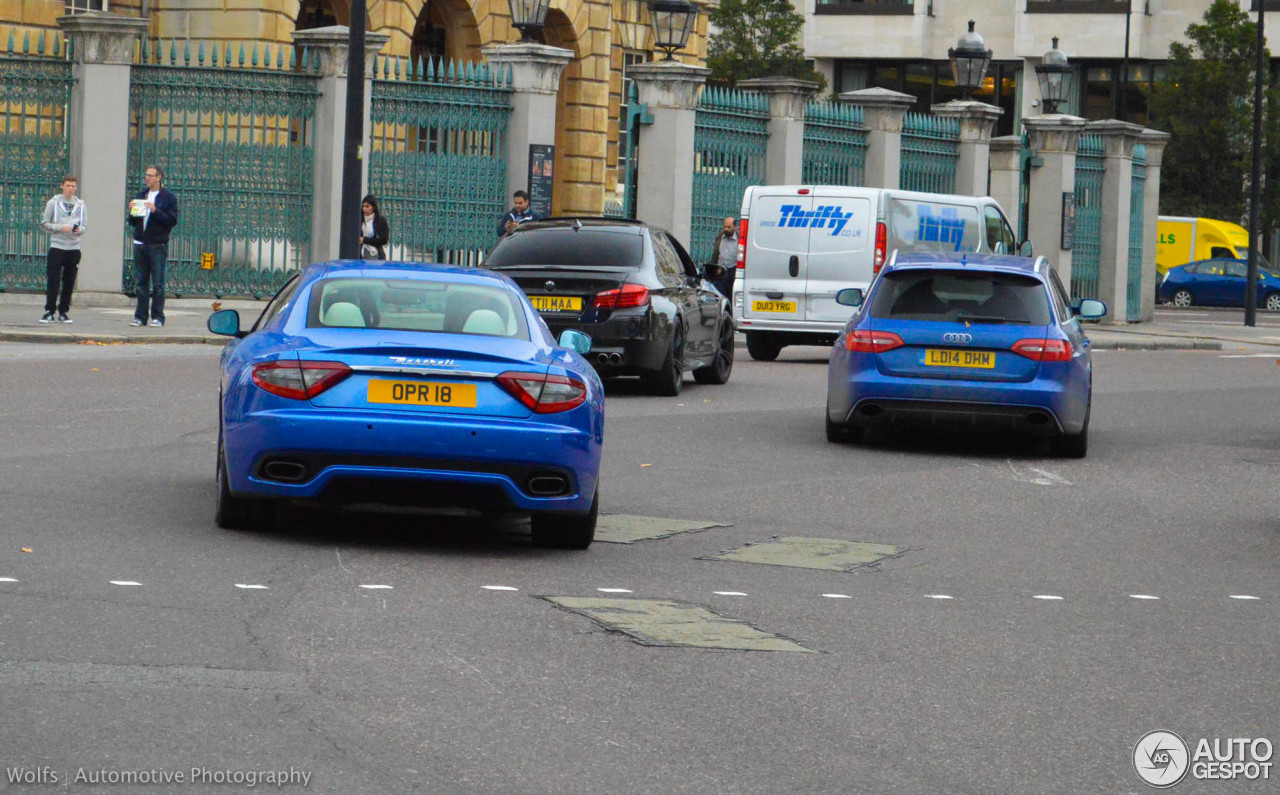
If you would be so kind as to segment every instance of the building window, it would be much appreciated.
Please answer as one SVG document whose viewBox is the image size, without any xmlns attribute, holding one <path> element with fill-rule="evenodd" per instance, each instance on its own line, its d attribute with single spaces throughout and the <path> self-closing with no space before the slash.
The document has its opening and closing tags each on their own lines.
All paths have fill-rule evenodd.
<svg viewBox="0 0 1280 795">
<path fill-rule="evenodd" d="M 1026 13 L 1053 13 L 1058 14 L 1065 13 L 1069 14 L 1078 13 L 1125 13 L 1130 11 L 1130 0 L 1027 0 Z M 1131 0 L 1136 6 L 1144 0 Z M 1145 6 L 1139 6 L 1136 10 L 1141 13 Z"/>
<path fill-rule="evenodd" d="M 836 94 L 872 87 L 883 88 L 908 94 L 916 99 L 912 111 L 929 113 L 933 105 L 959 99 L 961 94 L 954 81 L 949 63 L 945 61 L 838 61 L 835 72 Z M 973 99 L 1000 107 L 1004 112 L 997 122 L 994 135 L 1010 135 L 1020 122 L 1018 96 L 1022 73 L 1021 62 L 993 62 L 982 85 L 972 93 Z"/>
<path fill-rule="evenodd" d="M 911 15 L 914 11 L 914 0 L 817 0 L 815 8 L 815 14 L 845 14 L 852 15 L 856 14 L 873 15 Z"/>
<path fill-rule="evenodd" d="M 1086 61 L 1079 64 L 1081 76 L 1078 101 L 1070 104 L 1063 112 L 1076 113 L 1089 120 L 1106 120 L 1120 118 L 1119 97 L 1123 89 L 1125 97 L 1124 121 L 1144 125 L 1148 123 L 1149 98 L 1153 84 L 1163 79 L 1167 68 L 1164 63 L 1138 62 L 1131 61 L 1128 65 L 1127 80 L 1123 74 L 1121 61 Z"/>
<path fill-rule="evenodd" d="M 65 11 L 68 15 L 81 13 L 85 13 L 91 11 L 107 11 L 107 0 L 65 0 Z"/>
</svg>

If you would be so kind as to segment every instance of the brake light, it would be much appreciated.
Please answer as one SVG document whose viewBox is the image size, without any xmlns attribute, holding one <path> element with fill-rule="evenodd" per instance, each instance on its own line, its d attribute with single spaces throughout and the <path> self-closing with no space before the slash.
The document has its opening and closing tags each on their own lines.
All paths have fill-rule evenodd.
<svg viewBox="0 0 1280 795">
<path fill-rule="evenodd" d="M 739 223 L 739 227 L 737 243 L 737 256 L 736 269 L 745 269 L 746 248 L 746 244 L 748 229 L 748 219 L 741 219 Z"/>
<path fill-rule="evenodd" d="M 587 388 L 584 382 L 572 377 L 527 372 L 509 371 L 500 375 L 495 379 L 498 384 L 526 407 L 540 414 L 563 412 L 574 408 L 584 403 L 587 396 Z"/>
<path fill-rule="evenodd" d="M 845 341 L 846 349 L 853 352 L 864 352 L 871 353 L 884 352 L 901 346 L 905 344 L 900 336 L 891 332 L 864 330 L 856 330 L 846 336 Z"/>
<path fill-rule="evenodd" d="M 257 364 L 252 368 L 251 376 L 253 383 L 267 392 L 282 397 L 297 400 L 307 400 L 313 398 L 346 379 L 353 371 L 345 364 L 340 362 L 320 361 L 297 361 L 279 360 Z"/>
<path fill-rule="evenodd" d="M 1070 361 L 1073 355 L 1073 349 L 1069 341 L 1057 339 L 1024 339 L 1015 343 L 1012 347 L 1013 352 L 1035 361 L 1046 362 L 1057 362 Z"/>
<path fill-rule="evenodd" d="M 887 228 L 885 222 L 878 222 L 876 228 L 876 235 L 873 268 L 873 275 L 878 275 L 886 261 L 887 251 Z"/>
<path fill-rule="evenodd" d="M 593 300 L 593 307 L 612 309 L 623 308 L 632 308 L 646 305 L 650 303 L 650 296 L 648 288 L 637 284 L 625 284 L 619 289 L 603 291 L 597 294 Z"/>
</svg>

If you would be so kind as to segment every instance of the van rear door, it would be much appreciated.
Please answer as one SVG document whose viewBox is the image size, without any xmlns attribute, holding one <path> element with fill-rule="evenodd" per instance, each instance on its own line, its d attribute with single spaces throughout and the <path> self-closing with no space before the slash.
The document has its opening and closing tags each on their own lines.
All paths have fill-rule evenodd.
<svg viewBox="0 0 1280 795">
<path fill-rule="evenodd" d="M 975 202 L 950 201 L 942 195 L 900 193 L 888 195 L 888 250 L 906 252 L 976 252 L 980 250 L 983 229 L 978 206 Z"/>
<path fill-rule="evenodd" d="M 852 310 L 835 302 L 835 295 L 839 290 L 851 287 L 867 288 L 873 276 L 875 222 L 874 201 L 877 189 L 815 187 L 814 191 L 813 214 L 809 227 L 808 261 L 805 267 L 807 302 L 805 320 L 847 322 Z"/>
<path fill-rule="evenodd" d="M 805 264 L 809 241 L 809 222 L 814 204 L 813 195 L 802 195 L 789 187 L 786 194 L 765 192 L 757 188 L 751 204 L 743 275 L 743 317 L 747 319 L 800 320 L 804 317 Z"/>
</svg>

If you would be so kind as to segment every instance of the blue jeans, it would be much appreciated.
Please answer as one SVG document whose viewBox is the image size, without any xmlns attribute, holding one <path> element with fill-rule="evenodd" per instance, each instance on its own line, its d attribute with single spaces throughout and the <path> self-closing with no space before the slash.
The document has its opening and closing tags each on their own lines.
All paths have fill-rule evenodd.
<svg viewBox="0 0 1280 795">
<path fill-rule="evenodd" d="M 149 317 L 164 322 L 165 272 L 167 261 L 167 244 L 134 244 L 135 281 L 137 290 L 137 299 L 134 318 L 146 323 Z"/>
</svg>

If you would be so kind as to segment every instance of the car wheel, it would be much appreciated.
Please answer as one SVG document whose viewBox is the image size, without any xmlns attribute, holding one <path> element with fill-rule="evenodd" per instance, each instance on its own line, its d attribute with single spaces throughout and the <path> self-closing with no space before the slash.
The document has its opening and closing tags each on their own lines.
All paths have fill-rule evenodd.
<svg viewBox="0 0 1280 795">
<path fill-rule="evenodd" d="M 700 384 L 724 385 L 729 379 L 733 368 L 735 351 L 735 342 L 734 327 L 731 319 L 727 316 L 722 318 L 721 327 L 717 350 L 712 364 L 692 371 L 695 381 Z"/>
<path fill-rule="evenodd" d="M 865 429 L 863 427 L 838 423 L 830 419 L 829 410 L 824 410 L 826 437 L 828 442 L 837 444 L 863 441 Z"/>
<path fill-rule="evenodd" d="M 588 548 L 594 538 L 598 516 L 598 490 L 587 512 L 580 514 L 552 513 L 536 513 L 531 516 L 532 541 L 535 546 L 549 548 L 583 550 Z"/>
<path fill-rule="evenodd" d="M 746 338 L 748 352 L 752 359 L 758 361 L 775 361 L 783 347 L 774 342 L 767 332 L 746 332 Z"/>
<path fill-rule="evenodd" d="M 1087 413 L 1080 433 L 1072 435 L 1062 435 L 1052 440 L 1052 452 L 1059 457 L 1083 459 L 1087 456 L 1088 447 L 1089 413 Z"/>
<path fill-rule="evenodd" d="M 1269 311 L 1280 311 L 1280 293 L 1273 292 L 1267 295 L 1265 299 L 1265 308 Z"/>
<path fill-rule="evenodd" d="M 684 335 L 682 326 L 677 323 L 673 332 L 670 345 L 661 367 L 657 370 L 644 372 L 640 375 L 647 391 L 651 394 L 662 396 L 676 396 L 682 390 L 684 366 Z"/>
<path fill-rule="evenodd" d="M 1172 294 L 1171 303 L 1177 307 L 1188 307 L 1193 305 L 1193 298 L 1191 293 L 1185 289 L 1180 289 Z"/>
<path fill-rule="evenodd" d="M 230 491 L 226 468 L 225 458 L 220 444 L 216 472 L 216 492 L 215 523 L 219 528 L 233 530 L 247 530 L 268 529 L 274 518 L 274 503 L 270 501 L 249 499 L 233 495 Z"/>
</svg>

